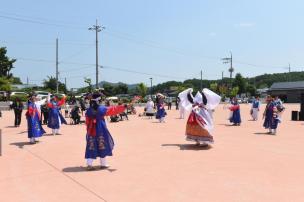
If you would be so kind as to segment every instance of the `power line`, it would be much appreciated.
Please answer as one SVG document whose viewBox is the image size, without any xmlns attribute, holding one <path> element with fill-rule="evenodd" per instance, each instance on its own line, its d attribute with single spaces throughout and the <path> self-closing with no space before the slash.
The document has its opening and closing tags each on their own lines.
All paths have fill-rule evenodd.
<svg viewBox="0 0 304 202">
<path fill-rule="evenodd" d="M 139 74 L 141 75 L 152 76 L 165 78 L 176 79 L 184 79 L 186 80 L 190 78 L 179 77 L 176 77 L 168 75 L 156 74 L 143 72 L 137 71 L 121 68 L 109 66 L 99 66 L 102 68 L 115 70 L 125 72 Z"/>
<path fill-rule="evenodd" d="M 106 31 L 105 33 L 109 35 L 110 36 L 130 41 L 139 44 L 145 45 L 151 47 L 160 49 L 174 53 L 180 55 L 193 57 L 202 59 L 203 58 L 211 60 L 217 60 L 221 59 L 221 58 L 213 56 L 193 55 L 195 54 L 188 55 L 190 54 L 186 54 L 182 51 L 172 48 L 165 47 L 152 40 L 146 40 L 140 39 L 137 36 L 126 33 L 119 31 L 116 30 L 112 31 Z M 31 23 L 43 25 L 54 26 L 68 28 L 75 28 L 83 30 L 87 29 L 84 27 L 86 26 L 73 25 L 70 23 L 56 20 L 52 20 L 44 18 L 33 17 L 16 14 L 1 11 L 0 13 L 9 14 L 7 15 L 0 15 L 0 18 L 11 20 Z M 277 67 L 269 65 L 263 65 L 253 64 L 236 60 L 235 59 L 234 63 L 251 66 L 265 68 L 263 67 L 270 68 L 285 68 L 283 67 Z M 56 23 L 49 21 L 57 21 Z M 14 15 L 12 16 L 7 16 L 9 15 Z M 25 19 L 28 18 L 30 19 Z"/>
<path fill-rule="evenodd" d="M 24 22 L 28 23 L 44 25 L 51 26 L 60 27 L 76 29 L 80 29 L 84 30 L 84 28 L 82 27 L 78 27 L 69 25 L 69 26 L 62 24 L 50 23 L 36 20 L 26 19 L 18 17 L 14 17 L 10 16 L 0 15 L 0 18 L 7 19 L 11 20 Z"/>
</svg>

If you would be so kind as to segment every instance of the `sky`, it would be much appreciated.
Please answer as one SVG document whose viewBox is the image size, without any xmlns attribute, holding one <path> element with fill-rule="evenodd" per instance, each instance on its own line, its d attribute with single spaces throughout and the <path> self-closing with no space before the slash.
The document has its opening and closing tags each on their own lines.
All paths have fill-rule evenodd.
<svg viewBox="0 0 304 202">
<path fill-rule="evenodd" d="M 0 46 L 7 47 L 7 56 L 18 59 L 12 72 L 25 83 L 28 79 L 31 84 L 40 84 L 49 76 L 55 76 L 56 38 L 59 42 L 59 78 L 62 83 L 66 77 L 68 88 L 76 88 L 85 86 L 84 77 L 91 78 L 95 84 L 95 32 L 87 29 L 97 22 L 106 28 L 99 33 L 99 64 L 104 67 L 100 69 L 99 80 L 111 82 L 124 82 L 130 84 L 142 82 L 149 86 L 151 77 L 154 84 L 171 80 L 182 81 L 186 79 L 200 78 L 200 71 L 203 71 L 203 79 L 220 79 L 223 71 L 225 77 L 229 77 L 228 64 L 223 64 L 221 58 L 228 57 L 233 53 L 233 66 L 235 70 L 234 74 L 239 73 L 246 77 L 250 77 L 266 73 L 287 72 L 289 63 L 292 71 L 304 71 L 304 43 L 303 38 L 304 34 L 303 19 L 304 1 L 298 0 L 283 1 L 279 0 L 256 1 L 238 0 L 233 1 L 215 0 L 109 0 L 71 1 L 11 0 L 1 2 L 0 13 Z"/>
</svg>

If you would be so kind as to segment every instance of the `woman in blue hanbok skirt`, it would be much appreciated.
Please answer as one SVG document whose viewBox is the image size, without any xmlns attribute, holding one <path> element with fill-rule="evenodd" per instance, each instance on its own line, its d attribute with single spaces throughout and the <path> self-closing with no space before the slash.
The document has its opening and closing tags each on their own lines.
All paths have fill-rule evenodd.
<svg viewBox="0 0 304 202">
<path fill-rule="evenodd" d="M 57 96 L 56 96 L 51 99 L 51 100 L 47 105 L 49 109 L 48 118 L 48 124 L 47 126 L 52 129 L 52 134 L 54 135 L 59 134 L 60 125 L 63 123 L 63 124 L 67 124 L 66 120 L 64 118 L 60 112 L 59 108 L 65 103 L 65 97 L 63 97 L 59 102 Z"/>
<path fill-rule="evenodd" d="M 99 94 L 93 95 L 93 99 L 91 99 L 90 104 L 90 108 L 87 110 L 86 115 L 87 134 L 86 135 L 86 146 L 85 157 L 87 161 L 87 169 L 90 170 L 94 169 L 92 165 L 95 158 L 100 157 L 101 168 L 105 168 L 108 167 L 106 160 L 106 156 L 112 156 L 112 151 L 114 146 L 114 142 L 112 137 L 110 133 L 107 128 L 105 120 L 105 116 L 112 116 L 121 113 L 125 111 L 126 107 L 122 105 L 106 107 L 98 104 L 99 100 Z"/>
<path fill-rule="evenodd" d="M 28 138 L 30 139 L 30 143 L 34 144 L 35 143 L 39 140 L 35 139 L 38 138 L 42 136 L 45 132 L 41 125 L 39 112 L 35 103 L 36 96 L 32 94 L 28 102 L 28 108 L 26 114 L 27 121 L 28 125 Z"/>
<path fill-rule="evenodd" d="M 236 98 L 232 98 L 234 99 L 232 100 L 230 108 L 229 108 L 232 112 L 232 116 L 230 118 L 230 122 L 233 123 L 234 126 L 240 126 L 241 122 L 240 106 L 238 103 L 237 99 Z"/>
<path fill-rule="evenodd" d="M 263 116 L 263 118 L 265 118 L 263 126 L 266 128 L 264 129 L 269 129 L 269 134 L 271 134 L 275 135 L 277 130 L 278 124 L 280 121 L 279 117 L 279 113 L 277 109 L 276 104 L 273 99 L 269 95 L 267 98 L 267 103 Z"/>
<path fill-rule="evenodd" d="M 164 122 L 162 123 L 166 122 L 164 121 L 166 114 L 164 101 L 164 97 L 163 95 L 159 93 L 158 95 L 157 93 L 157 104 L 156 102 L 157 106 L 156 119 L 159 119 L 159 122 L 161 123 Z"/>
</svg>

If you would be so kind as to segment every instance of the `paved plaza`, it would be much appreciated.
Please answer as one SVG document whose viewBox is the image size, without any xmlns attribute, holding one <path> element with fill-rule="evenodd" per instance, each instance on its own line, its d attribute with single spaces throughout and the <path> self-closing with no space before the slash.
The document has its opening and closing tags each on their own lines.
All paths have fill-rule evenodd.
<svg viewBox="0 0 304 202">
<path fill-rule="evenodd" d="M 107 123 L 115 142 L 114 156 L 107 158 L 111 168 L 103 170 L 87 171 L 84 157 L 85 145 L 85 125 L 63 125 L 61 131 L 62 135 L 53 136 L 50 129 L 44 126 L 47 134 L 41 138 L 38 144 L 32 145 L 28 143 L 24 112 L 21 127 L 17 128 L 13 127 L 13 111 L 4 111 L 0 123 L 2 130 L 2 155 L 0 159 L 0 202 L 83 202 L 87 201 L 132 202 L 197 202 L 209 202 L 222 201 L 227 202 L 256 201 L 287 201 L 304 201 L 304 123 L 291 121 L 291 110 L 299 110 L 299 104 L 286 104 L 286 110 L 283 115 L 283 122 L 279 126 L 277 135 L 268 135 L 262 125 L 262 111 L 258 122 L 250 121 L 250 105 L 242 104 L 241 108 L 242 122 L 241 126 L 230 126 L 227 119 L 229 113 L 223 104 L 218 106 L 214 114 L 215 126 L 214 134 L 215 143 L 211 148 L 197 147 L 186 141 L 184 136 L 186 120 L 178 119 L 179 113 L 175 110 L 167 111 L 166 123 L 158 123 L 156 119 L 151 120 L 133 115 L 129 115 L 129 121 L 114 123 Z M 138 108 L 139 112 L 143 112 L 143 108 Z M 98 166 L 99 161 L 93 163 Z"/>
</svg>

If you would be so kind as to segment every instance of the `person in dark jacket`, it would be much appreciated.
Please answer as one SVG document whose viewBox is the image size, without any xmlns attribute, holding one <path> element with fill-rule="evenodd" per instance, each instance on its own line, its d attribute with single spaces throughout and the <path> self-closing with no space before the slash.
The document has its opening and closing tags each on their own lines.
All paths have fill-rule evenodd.
<svg viewBox="0 0 304 202">
<path fill-rule="evenodd" d="M 41 106 L 41 114 L 43 117 L 43 124 L 46 125 L 47 125 L 48 119 L 49 110 L 46 104 L 45 104 Z"/>
<path fill-rule="evenodd" d="M 12 106 L 13 111 L 14 109 L 15 121 L 14 123 L 15 127 L 19 127 L 21 123 L 21 120 L 23 108 L 24 107 L 22 101 L 21 102 L 20 98 L 17 97 L 13 103 Z"/>
</svg>

